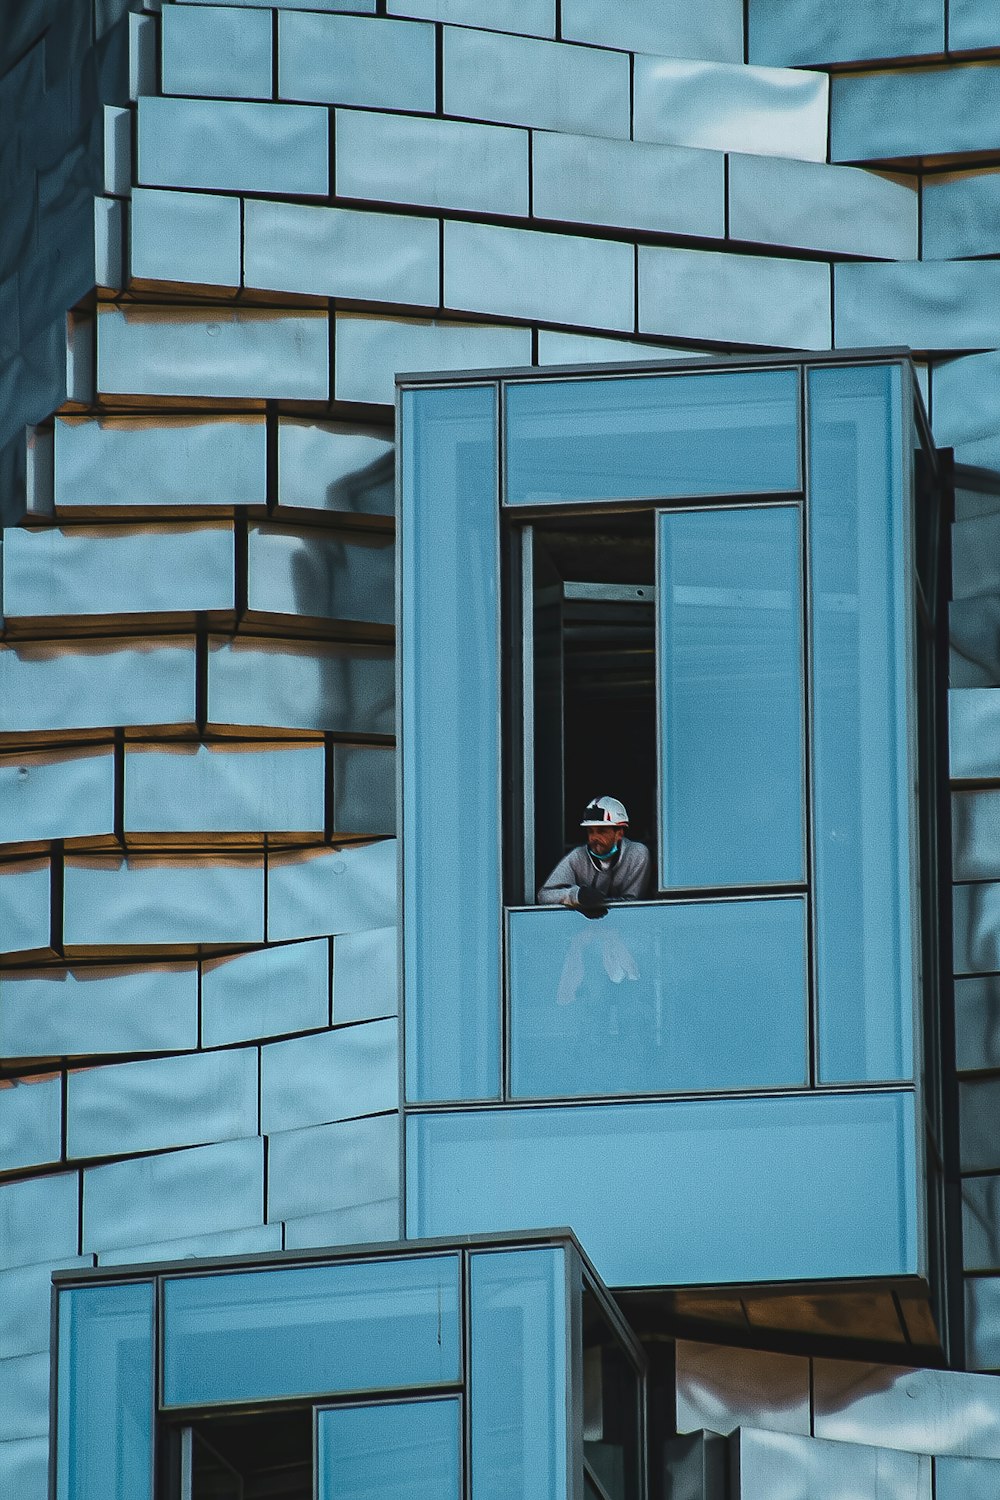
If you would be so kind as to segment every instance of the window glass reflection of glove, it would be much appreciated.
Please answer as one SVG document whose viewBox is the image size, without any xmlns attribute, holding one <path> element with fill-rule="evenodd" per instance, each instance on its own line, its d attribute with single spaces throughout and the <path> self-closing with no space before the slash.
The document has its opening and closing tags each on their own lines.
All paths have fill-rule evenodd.
<svg viewBox="0 0 1000 1500">
<path fill-rule="evenodd" d="M 578 907 L 585 917 L 592 919 L 601 918 L 607 914 L 608 908 L 603 894 L 592 886 L 581 886 L 577 900 Z"/>
</svg>

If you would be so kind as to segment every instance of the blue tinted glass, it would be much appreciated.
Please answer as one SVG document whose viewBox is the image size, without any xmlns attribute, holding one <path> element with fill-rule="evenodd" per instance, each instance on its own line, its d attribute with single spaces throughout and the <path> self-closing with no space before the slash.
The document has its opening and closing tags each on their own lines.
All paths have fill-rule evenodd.
<svg viewBox="0 0 1000 1500">
<path fill-rule="evenodd" d="M 458 1258 L 448 1257 L 318 1266 L 167 1280 L 164 1287 L 164 1405 L 195 1405 L 435 1383 L 458 1379 Z"/>
<path fill-rule="evenodd" d="M 320 1411 L 317 1415 L 318 1500 L 460 1500 L 460 1404 L 456 1398 L 342 1408 Z"/>
<path fill-rule="evenodd" d="M 557 503 L 591 499 L 648 498 L 787 491 L 799 488 L 798 378 L 792 369 L 510 384 L 506 390 L 507 504 Z"/>
<path fill-rule="evenodd" d="M 471 1488 L 476 1500 L 564 1500 L 567 1494 L 568 1396 L 565 1254 L 557 1248 L 503 1253 L 475 1253 L 471 1258 Z"/>
<path fill-rule="evenodd" d="M 510 914 L 509 969 L 513 1095 L 523 1097 L 625 1094 L 804 1084 L 807 1070 L 804 901 L 793 899 L 659 905 L 617 905 L 600 921 L 588 921 L 566 907 L 514 912 Z"/>
<path fill-rule="evenodd" d="M 666 887 L 794 882 L 803 878 L 801 574 L 799 510 L 789 506 L 662 514 L 658 519 L 658 601 L 661 783 L 661 882 Z"/>
<path fill-rule="evenodd" d="M 404 392 L 402 410 L 402 513 L 400 522 L 404 875 L 403 922 L 408 1097 L 421 1100 L 494 1098 L 499 1092 L 500 889 L 499 884 L 498 582 L 499 564 L 494 387 Z"/>
<path fill-rule="evenodd" d="M 129 1285 L 72 1289 L 59 1294 L 57 1500 L 140 1500 L 153 1494 L 153 1287 L 149 1282 Z"/>
<path fill-rule="evenodd" d="M 407 1232 L 415 1237 L 527 1229 L 541 1223 L 571 1224 L 607 1285 L 616 1287 L 736 1283 L 912 1274 L 918 1270 L 914 1101 L 910 1093 L 802 1094 L 781 1098 L 742 1098 L 510 1109 L 413 1116 L 408 1121 Z"/>
<path fill-rule="evenodd" d="M 893 1079 L 912 1075 L 912 996 L 909 826 L 907 609 L 908 477 L 902 449 L 901 374 L 899 366 L 818 369 L 810 373 L 810 559 L 813 624 L 814 821 L 820 1078 L 824 1081 Z"/>
</svg>

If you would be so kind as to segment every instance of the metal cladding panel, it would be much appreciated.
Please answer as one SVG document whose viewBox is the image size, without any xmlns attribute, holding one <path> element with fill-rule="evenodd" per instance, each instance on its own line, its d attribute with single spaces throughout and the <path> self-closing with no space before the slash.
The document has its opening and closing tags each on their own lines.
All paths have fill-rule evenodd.
<svg viewBox="0 0 1000 1500">
<path fill-rule="evenodd" d="M 391 203 L 416 204 L 450 210 L 519 216 L 528 214 L 528 132 L 494 125 L 353 110 L 336 110 L 335 182 L 338 196 Z"/>
<path fill-rule="evenodd" d="M 723 154 L 641 142 L 611 140 L 535 131 L 532 141 L 532 208 L 536 217 L 575 223 L 623 227 L 669 233 L 725 237 L 725 159 Z"/>
<path fill-rule="evenodd" d="M 67 946 L 145 946 L 208 943 L 255 943 L 264 941 L 263 861 L 259 858 L 207 857 L 180 861 L 135 857 L 126 860 L 116 855 L 67 858 L 64 879 L 64 940 Z"/>
<path fill-rule="evenodd" d="M 842 1360 L 816 1359 L 813 1364 L 814 1435 L 843 1442 L 904 1449 L 909 1452 L 964 1457 L 1000 1457 L 1000 1404 L 996 1384 L 982 1376 L 955 1371 L 899 1367 Z"/>
<path fill-rule="evenodd" d="M 306 10 L 332 13 L 348 11 L 358 13 L 375 14 L 378 0 L 281 0 L 281 9 L 286 10 Z M 275 0 L 239 0 L 243 8 L 258 7 L 273 8 Z M 217 0 L 182 0 L 187 4 L 215 4 Z"/>
<path fill-rule="evenodd" d="M 997 406 L 1000 401 L 1000 353 L 990 352 L 944 362 L 934 365 L 932 377 L 934 438 L 939 445 L 955 447 L 957 461 L 992 467 L 1000 466 L 1000 421 L 997 416 Z M 996 503 L 991 497 L 983 496 L 978 499 L 983 511 Z"/>
<path fill-rule="evenodd" d="M 392 515 L 394 510 L 394 446 L 391 429 L 349 427 L 345 424 L 288 419 L 278 420 L 278 503 L 283 506 L 360 514 Z"/>
<path fill-rule="evenodd" d="M 934 1492 L 935 1500 L 981 1500 L 985 1496 L 997 1493 L 1000 1488 L 1000 1462 L 987 1459 L 962 1459 L 937 1457 L 934 1464 L 935 1487 Z"/>
<path fill-rule="evenodd" d="M 953 893 L 954 931 L 954 967 L 957 975 L 1000 971 L 1000 882 L 955 885 Z"/>
<path fill-rule="evenodd" d="M 125 724 L 186 724 L 194 721 L 195 677 L 194 642 L 185 637 L 131 641 L 126 647 L 118 640 L 31 643 L 0 648 L 0 731 L 17 733 L 38 730 L 97 728 Z"/>
<path fill-rule="evenodd" d="M 309 832 L 321 837 L 324 826 L 325 760 L 323 746 L 263 746 L 256 743 L 223 743 L 153 747 L 129 746 L 125 758 L 124 799 L 124 830 L 128 832 Z"/>
<path fill-rule="evenodd" d="M 0 1264 L 5 1268 L 73 1257 L 78 1253 L 79 1193 L 79 1175 L 74 1172 L 25 1179 L 0 1185 Z"/>
<path fill-rule="evenodd" d="M 109 746 L 73 751 L 29 751 L 19 755 L 0 755 L 0 842 L 26 842 L 107 834 L 114 832 L 114 756 Z"/>
<path fill-rule="evenodd" d="M 261 1131 L 268 1134 L 398 1109 L 398 1070 L 397 1025 L 395 1020 L 383 1020 L 345 1027 L 306 1037 L 273 1043 L 261 1048 Z"/>
<path fill-rule="evenodd" d="M 957 881 L 1000 880 L 1000 788 L 952 792 L 953 876 Z"/>
<path fill-rule="evenodd" d="M 479 28 L 509 32 L 532 36 L 553 37 L 556 29 L 555 0 L 388 0 L 387 10 L 390 15 L 416 17 Z"/>
<path fill-rule="evenodd" d="M 709 0 L 697 7 L 652 7 L 642 0 L 618 0 L 613 7 L 600 0 L 562 0 L 561 32 L 563 39 L 678 58 L 708 59 L 732 63 L 743 62 L 743 0 Z"/>
<path fill-rule="evenodd" d="M 165 1051 L 192 1049 L 198 1045 L 198 974 L 194 964 L 145 969 L 116 966 L 85 967 L 72 970 L 11 971 L 0 973 L 0 1055 L 8 1058 Z"/>
<path fill-rule="evenodd" d="M 984 348 L 1000 340 L 1000 261 L 983 260 L 962 262 L 846 263 L 834 267 L 836 303 L 835 335 L 838 347 L 870 346 L 885 343 L 904 343 L 915 349 L 939 349 Z"/>
<path fill-rule="evenodd" d="M 161 414 L 153 424 L 148 417 L 58 418 L 55 423 L 54 485 L 56 506 L 66 509 L 77 507 L 162 506 L 204 507 L 265 504 L 266 498 L 266 429 L 263 417 L 177 417 Z"/>
<path fill-rule="evenodd" d="M 287 13 L 278 12 L 278 95 L 283 99 L 304 100 L 376 108 L 406 109 L 434 113 L 436 94 L 435 28 L 430 24 L 351 16 L 325 16 L 317 14 Z"/>
<path fill-rule="evenodd" d="M 286 1219 L 284 1226 L 284 1243 L 287 1250 L 337 1245 L 345 1245 L 395 1240 L 399 1234 L 399 1209 L 397 1197 L 393 1195 L 377 1202 L 363 1204 L 329 1212 Z"/>
<path fill-rule="evenodd" d="M 303 643 L 262 638 L 210 639 L 207 715 L 212 723 L 370 734 L 391 734 L 393 730 L 394 674 L 391 648 Z"/>
<path fill-rule="evenodd" d="M 186 1056 L 118 1063 L 69 1073 L 67 1100 L 67 1153 L 70 1158 L 96 1157 L 198 1145 L 253 1136 L 257 1129 L 258 1054 L 256 1048 L 196 1053 Z"/>
<path fill-rule="evenodd" d="M 916 156 L 982 151 L 1000 146 L 1000 65 L 978 65 L 844 74 L 831 78 L 830 113 L 830 156 L 835 161 L 886 160 Z"/>
<path fill-rule="evenodd" d="M 521 319 L 532 319 L 629 331 L 634 327 L 634 252 L 630 244 L 465 222 L 446 222 L 444 232 L 444 300 L 447 307 Z"/>
<path fill-rule="evenodd" d="M 634 138 L 686 146 L 824 161 L 827 155 L 828 77 L 823 73 L 636 56 L 634 79 Z"/>
<path fill-rule="evenodd" d="M 959 1085 L 961 1163 L 963 1172 L 989 1171 L 1000 1168 L 1000 1143 L 996 1128 L 997 1111 L 1000 1104 L 1000 1076 L 962 1080 Z"/>
<path fill-rule="evenodd" d="M 27 617 L 134 614 L 231 610 L 235 608 L 234 547 L 232 527 L 223 525 L 192 527 L 174 525 L 123 530 L 90 527 L 8 531 L 3 550 L 4 611 L 8 618 Z"/>
<path fill-rule="evenodd" d="M 194 1258 L 240 1255 L 254 1255 L 282 1249 L 282 1225 L 278 1223 L 272 1225 L 264 1224 L 206 1234 L 199 1234 L 137 1246 L 121 1246 L 100 1253 L 97 1258 L 99 1265 L 131 1265 Z"/>
<path fill-rule="evenodd" d="M 333 763 L 334 827 L 337 832 L 393 835 L 396 831 L 395 750 L 388 748 L 336 744 L 333 749 Z"/>
<path fill-rule="evenodd" d="M 0 1388 L 5 1396 L 0 1405 L 0 1449 L 8 1441 L 45 1434 L 49 1431 L 49 1392 L 51 1363 L 48 1351 L 21 1356 L 0 1362 Z"/>
<path fill-rule="evenodd" d="M 495 119 L 502 123 L 627 140 L 630 135 L 630 61 L 625 54 L 461 28 L 446 28 L 444 34 L 443 68 L 444 112 L 471 119 Z M 490 78 L 490 88 L 484 91 L 483 78 Z"/>
<path fill-rule="evenodd" d="M 168 5 L 161 15 L 161 67 L 162 89 L 165 94 L 262 99 L 272 98 L 272 33 L 271 16 L 263 12 L 245 14 L 233 7 Z"/>
<path fill-rule="evenodd" d="M 326 400 L 329 381 L 328 321 L 325 312 L 294 313 L 252 309 L 213 309 L 153 307 L 121 308 L 103 307 L 98 317 L 97 378 L 101 392 L 248 399 L 276 398 Z"/>
<path fill-rule="evenodd" d="M 817 262 L 684 249 L 639 246 L 639 328 L 641 332 L 758 345 L 816 349 L 830 347 L 831 309 L 829 267 Z"/>
<path fill-rule="evenodd" d="M 961 1071 L 975 1071 L 989 1069 L 1000 1069 L 1000 975 L 985 975 L 960 979 L 955 982 L 957 1068 Z"/>
<path fill-rule="evenodd" d="M 963 1266 L 965 1270 L 1000 1270 L 1000 1176 L 980 1177 L 966 1177 L 962 1183 L 962 1234 Z"/>
<path fill-rule="evenodd" d="M 51 873 L 48 858 L 0 864 L 0 951 L 11 954 L 48 950 L 51 936 Z"/>
<path fill-rule="evenodd" d="M 0 1271 L 0 1361 L 30 1353 L 48 1351 L 50 1346 L 50 1320 L 53 1271 L 92 1265 L 91 1257 L 70 1257 L 55 1261 Z M 17 1491 L 0 1490 L 3 1494 L 20 1495 Z"/>
<path fill-rule="evenodd" d="M 396 929 L 392 926 L 369 931 L 336 936 L 333 947 L 333 1019 L 337 1024 L 375 1019 L 396 1014 L 398 1010 L 398 971 Z"/>
<path fill-rule="evenodd" d="M 707 1429 L 725 1435 L 742 1426 L 808 1435 L 810 1431 L 810 1371 L 808 1358 L 749 1349 L 741 1350 L 679 1339 L 676 1345 L 676 1427 L 679 1434 Z"/>
<path fill-rule="evenodd" d="M 263 1140 L 259 1136 L 133 1159 L 87 1169 L 83 1175 L 83 1250 L 105 1252 L 115 1247 L 145 1244 L 167 1239 L 257 1225 L 263 1222 Z"/>
<path fill-rule="evenodd" d="M 1000 250 L 1000 170 L 993 168 L 985 171 L 927 175 L 923 180 L 922 215 L 922 259 L 940 259 L 979 255 Z"/>
<path fill-rule="evenodd" d="M 395 395 L 395 372 L 424 369 L 447 370 L 523 365 L 531 363 L 531 330 L 456 322 L 392 320 L 363 316 L 337 315 L 335 329 L 335 398 L 341 400 L 392 406 Z"/>
<path fill-rule="evenodd" d="M 965 1304 L 966 1356 L 970 1367 L 979 1370 L 1000 1370 L 1000 1277 L 970 1277 L 965 1280 Z"/>
<path fill-rule="evenodd" d="M 56 1075 L 42 1079 L 5 1080 L 6 1086 L 0 1088 L 0 1171 L 10 1171 L 59 1161 L 61 1154 L 62 1110 L 60 1077 Z"/>
<path fill-rule="evenodd" d="M 236 1042 L 323 1028 L 330 1022 L 330 969 L 329 944 L 323 940 L 272 947 L 246 954 L 202 961 L 202 1044 L 207 1047 L 225 1046 Z"/>
<path fill-rule="evenodd" d="M 953 51 L 978 48 L 996 48 L 1000 43 L 1000 28 L 998 24 L 996 11 L 990 0 L 949 0 L 949 45 Z"/>
<path fill-rule="evenodd" d="M 48 1479 L 49 1440 L 47 1436 L 15 1439 L 0 1443 L 0 1493 L 17 1496 L 19 1500 L 48 1500 L 49 1492 Z"/>
<path fill-rule="evenodd" d="M 932 1461 L 927 1456 L 844 1442 L 829 1442 L 808 1436 L 743 1429 L 731 1438 L 731 1455 L 739 1480 L 739 1500 L 773 1500 L 777 1496 L 800 1497 L 826 1495 L 833 1497 L 870 1496 L 875 1500 L 932 1500 Z"/>
<path fill-rule="evenodd" d="M 328 115 L 324 109 L 297 105 L 154 97 L 139 99 L 137 131 L 137 176 L 139 185 L 284 195 L 324 196 L 329 190 Z"/>
<path fill-rule="evenodd" d="M 915 181 L 896 181 L 858 169 L 797 160 L 732 153 L 729 159 L 729 234 L 736 240 L 890 259 L 916 259 L 918 251 L 918 218 L 919 198 Z"/>
<path fill-rule="evenodd" d="M 223 195 L 136 188 L 131 195 L 130 239 L 130 278 L 237 288 L 241 282 L 241 199 Z"/>
<path fill-rule="evenodd" d="M 396 840 L 384 840 L 370 844 L 316 853 L 271 855 L 268 862 L 268 941 L 276 941 L 381 928 L 395 920 L 397 869 Z"/>
<path fill-rule="evenodd" d="M 353 1214 L 367 1205 L 383 1204 L 397 1195 L 399 1160 L 399 1119 L 394 1113 L 273 1134 L 268 1140 L 268 1219 L 300 1217 L 345 1210 Z"/>
<path fill-rule="evenodd" d="M 568 333 L 555 330 L 539 329 L 537 359 L 539 365 L 637 360 L 647 360 L 677 354 L 695 358 L 699 357 L 696 352 L 669 348 L 660 343 L 618 339 L 597 335 Z"/>
<path fill-rule="evenodd" d="M 252 200 L 245 207 L 245 282 L 248 287 L 394 303 L 437 306 L 439 298 L 439 226 L 436 220 L 399 215 Z"/>
<path fill-rule="evenodd" d="M 365 535 L 354 531 L 341 535 L 292 527 L 256 526 L 250 529 L 248 543 L 248 607 L 253 610 L 289 615 L 391 624 L 394 616 L 394 544 L 392 536 L 381 532 Z"/>
<path fill-rule="evenodd" d="M 944 52 L 944 0 L 893 0 L 873 6 L 868 0 L 844 0 L 836 7 L 825 6 L 821 0 L 787 0 L 778 8 L 764 0 L 750 0 L 748 15 L 749 62 L 787 66 L 912 57 Z M 950 46 L 957 47 L 952 23 L 950 27 Z"/>
</svg>

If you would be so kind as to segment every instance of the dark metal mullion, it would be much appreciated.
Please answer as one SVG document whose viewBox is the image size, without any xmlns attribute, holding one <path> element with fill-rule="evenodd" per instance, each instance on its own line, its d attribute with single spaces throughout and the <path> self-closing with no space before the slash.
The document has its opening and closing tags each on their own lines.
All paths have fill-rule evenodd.
<svg viewBox="0 0 1000 1500">
<path fill-rule="evenodd" d="M 803 595 L 802 626 L 803 676 L 803 808 L 804 872 L 806 884 L 807 1043 L 809 1088 L 816 1089 L 820 1078 L 819 1039 L 819 994 L 816 932 L 817 920 L 815 868 L 815 850 L 813 734 L 815 691 L 812 654 L 813 648 L 812 614 L 813 604 L 811 569 L 812 524 L 810 498 L 811 484 L 811 453 L 809 439 L 809 417 L 810 395 L 806 369 L 800 369 L 800 447 L 801 481 L 803 486 L 801 571 Z"/>
<path fill-rule="evenodd" d="M 470 1252 L 464 1249 L 460 1254 L 460 1312 L 459 1343 L 461 1394 L 460 1416 L 461 1420 L 460 1491 L 463 1500 L 473 1500 L 471 1454 L 472 1450 L 471 1409 L 471 1340 L 472 1330 Z"/>
</svg>

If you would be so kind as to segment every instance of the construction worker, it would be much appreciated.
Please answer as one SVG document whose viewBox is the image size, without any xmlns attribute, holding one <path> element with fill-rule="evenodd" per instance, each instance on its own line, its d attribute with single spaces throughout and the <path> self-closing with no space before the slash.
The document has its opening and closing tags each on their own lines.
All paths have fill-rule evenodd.
<svg viewBox="0 0 1000 1500">
<path fill-rule="evenodd" d="M 625 806 L 615 797 L 603 796 L 590 801 L 579 825 L 586 830 L 586 843 L 575 848 L 558 863 L 537 893 L 537 902 L 543 905 L 560 904 L 577 909 L 590 919 L 606 915 L 608 900 L 641 899 L 648 889 L 651 873 L 651 856 L 646 846 L 625 836 L 629 820 Z"/>
</svg>

